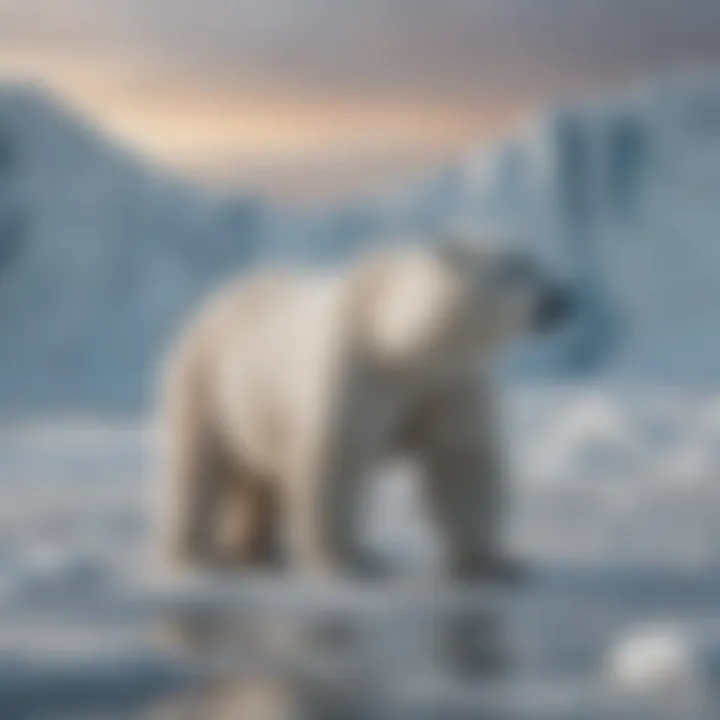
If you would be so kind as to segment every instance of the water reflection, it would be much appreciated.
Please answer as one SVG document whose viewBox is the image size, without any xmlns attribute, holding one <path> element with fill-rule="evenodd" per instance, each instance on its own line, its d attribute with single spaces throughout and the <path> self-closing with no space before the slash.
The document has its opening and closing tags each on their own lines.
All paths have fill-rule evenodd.
<svg viewBox="0 0 720 720">
<path fill-rule="evenodd" d="M 224 720 L 234 718 L 269 720 L 300 717 L 315 720 L 397 717 L 424 712 L 453 688 L 468 685 L 480 688 L 505 682 L 510 678 L 513 666 L 508 630 L 509 603 L 473 602 L 450 603 L 438 593 L 430 593 L 424 602 L 411 595 L 399 602 L 389 589 L 385 606 L 372 605 L 365 614 L 328 613 L 310 621 L 287 617 L 229 617 L 185 616 L 173 626 L 185 631 L 174 635 L 175 647 L 205 663 L 225 668 L 218 678 L 190 696 L 161 705 L 154 716 L 157 720 Z"/>
</svg>

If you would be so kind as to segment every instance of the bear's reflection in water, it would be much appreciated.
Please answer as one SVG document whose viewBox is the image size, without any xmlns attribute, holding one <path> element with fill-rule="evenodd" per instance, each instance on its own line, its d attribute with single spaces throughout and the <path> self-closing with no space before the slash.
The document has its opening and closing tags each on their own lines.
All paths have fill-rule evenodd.
<svg viewBox="0 0 720 720">
<path fill-rule="evenodd" d="M 293 619 L 263 623 L 227 618 L 184 618 L 186 632 L 182 635 L 183 651 L 226 669 L 200 691 L 161 705 L 152 716 L 154 720 L 287 720 L 298 718 L 312 720 L 370 720 L 422 715 L 438 702 L 433 690 L 468 683 L 479 686 L 507 679 L 513 670 L 505 614 L 500 603 L 490 607 L 434 608 L 427 614 L 369 608 L 366 617 L 326 616 L 311 624 Z M 478 706 L 476 717 L 487 717 Z"/>
</svg>

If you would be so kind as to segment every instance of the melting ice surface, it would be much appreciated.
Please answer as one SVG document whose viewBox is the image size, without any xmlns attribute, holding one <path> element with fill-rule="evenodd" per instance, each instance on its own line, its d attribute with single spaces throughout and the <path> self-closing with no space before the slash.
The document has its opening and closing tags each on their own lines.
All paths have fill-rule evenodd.
<svg viewBox="0 0 720 720">
<path fill-rule="evenodd" d="M 494 606 L 491 626 L 503 630 L 495 639 L 498 671 L 487 682 L 455 685 L 406 638 L 416 631 L 408 617 L 392 619 L 381 634 L 386 644 L 376 659 L 393 679 L 391 698 L 398 717 L 604 718 L 714 717 L 720 653 L 720 576 L 717 557 L 720 546 L 720 398 L 701 394 L 580 387 L 513 390 L 508 397 L 509 439 L 516 458 L 511 543 L 533 562 L 531 579 Z M 0 433 L 0 707 L 4 718 L 33 707 L 41 717 L 140 717 L 165 692 L 183 684 L 183 676 L 156 653 L 146 626 L 112 600 L 141 585 L 150 514 L 153 443 L 144 424 L 48 420 L 4 425 Z M 385 469 L 373 508 L 372 538 L 411 575 L 421 575 L 437 558 L 418 499 L 413 469 L 400 464 Z M 107 602 L 106 613 L 98 612 L 98 597 Z"/>
</svg>

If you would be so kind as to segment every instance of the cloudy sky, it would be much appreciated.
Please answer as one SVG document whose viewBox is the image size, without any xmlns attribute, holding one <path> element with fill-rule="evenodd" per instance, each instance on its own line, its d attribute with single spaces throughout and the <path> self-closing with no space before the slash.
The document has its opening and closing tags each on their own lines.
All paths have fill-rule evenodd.
<svg viewBox="0 0 720 720">
<path fill-rule="evenodd" d="M 398 182 L 423 168 L 453 158 L 505 132 L 535 108 L 563 98 L 607 90 L 682 67 L 720 65 L 720 0 L 0 0 L 0 76 L 41 78 L 139 148 L 206 181 L 250 186 L 285 197 L 321 198 Z"/>
</svg>

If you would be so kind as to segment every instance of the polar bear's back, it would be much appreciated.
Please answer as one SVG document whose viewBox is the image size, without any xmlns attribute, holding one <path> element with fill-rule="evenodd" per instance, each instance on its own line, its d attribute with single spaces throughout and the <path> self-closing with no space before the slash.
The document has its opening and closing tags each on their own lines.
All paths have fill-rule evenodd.
<svg viewBox="0 0 720 720">
<path fill-rule="evenodd" d="M 195 411 L 207 417 L 227 435 L 230 446 L 260 465 L 271 465 L 281 445 L 279 437 L 288 429 L 279 425 L 308 426 L 315 420 L 324 402 L 323 389 L 329 387 L 328 376 L 336 364 L 343 322 L 338 296 L 344 285 L 340 276 L 328 277 L 289 271 L 269 271 L 231 282 L 213 295 L 194 318 L 171 356 L 174 366 L 170 368 L 170 394 L 176 394 L 175 388 L 193 387 Z"/>
</svg>

